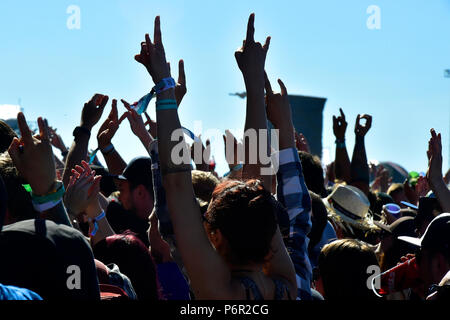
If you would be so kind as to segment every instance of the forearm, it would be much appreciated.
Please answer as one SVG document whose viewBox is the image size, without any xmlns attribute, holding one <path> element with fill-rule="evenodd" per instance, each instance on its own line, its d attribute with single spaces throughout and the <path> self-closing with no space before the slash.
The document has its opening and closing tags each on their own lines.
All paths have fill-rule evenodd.
<svg viewBox="0 0 450 320">
<path fill-rule="evenodd" d="M 338 180 L 345 181 L 346 183 L 350 183 L 351 181 L 351 166 L 350 161 L 346 147 L 344 142 L 341 141 L 336 144 L 335 163 L 334 169 L 335 171 L 335 178 Z"/>
<path fill-rule="evenodd" d="M 72 225 L 69 217 L 66 211 L 66 209 L 64 205 L 62 199 L 57 205 L 52 208 L 51 208 L 40 213 L 40 217 L 43 219 L 50 220 L 56 223 L 57 224 L 63 224 L 72 227 Z"/>
<path fill-rule="evenodd" d="M 445 183 L 444 179 L 436 179 L 430 183 L 431 188 L 439 202 L 444 213 L 445 212 L 450 212 L 450 191 L 447 187 Z"/>
<path fill-rule="evenodd" d="M 75 168 L 75 166 L 80 164 L 82 160 L 85 160 L 87 155 L 88 145 L 90 136 L 84 132 L 78 136 L 74 141 L 69 151 L 66 162 L 63 174 L 63 181 L 64 187 L 67 187 L 71 174 L 72 174 L 71 170 Z"/>
<path fill-rule="evenodd" d="M 242 175 L 244 179 L 261 178 L 261 168 L 264 166 L 270 166 L 270 162 L 267 164 L 263 164 L 261 157 L 269 158 L 269 143 L 267 134 L 260 137 L 260 132 L 267 132 L 267 121 L 264 102 L 264 82 L 260 83 L 250 83 L 250 79 L 246 81 L 247 95 L 247 104 L 244 139 L 245 161 Z M 267 185 L 265 180 L 264 185 L 267 190 L 270 190 L 270 184 Z M 263 155 L 261 147 L 265 145 L 265 150 Z M 248 139 L 248 137 L 256 138 L 256 141 Z M 261 138 L 267 141 L 260 141 Z"/>
<path fill-rule="evenodd" d="M 356 138 L 355 143 L 351 165 L 351 183 L 358 183 L 358 187 L 363 188 L 362 190 L 367 194 L 369 191 L 369 168 L 367 160 L 365 145 L 364 141 L 364 137 L 357 135 Z"/>
<path fill-rule="evenodd" d="M 110 174 L 116 175 L 120 175 L 123 171 L 127 165 L 126 163 L 115 148 L 109 152 L 105 154 L 102 153 L 104 157 L 107 166 Z"/>
<path fill-rule="evenodd" d="M 91 241 L 91 245 L 93 246 L 107 237 L 115 234 L 108 221 L 106 216 L 96 222 L 97 228 L 93 222 L 94 221 L 89 221 L 89 226 Z M 91 206 L 86 209 L 86 213 L 91 217 L 98 217 L 103 211 L 99 203 L 97 203 Z"/>
</svg>

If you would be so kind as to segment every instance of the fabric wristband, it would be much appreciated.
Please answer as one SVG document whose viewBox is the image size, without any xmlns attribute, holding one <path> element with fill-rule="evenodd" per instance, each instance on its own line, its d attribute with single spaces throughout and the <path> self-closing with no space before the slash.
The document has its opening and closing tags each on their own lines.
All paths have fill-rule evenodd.
<svg viewBox="0 0 450 320">
<path fill-rule="evenodd" d="M 64 186 L 62 182 L 58 182 L 59 186 L 57 189 L 45 195 L 41 196 L 34 195 L 29 185 L 24 185 L 25 190 L 31 194 L 31 196 L 33 203 L 38 204 L 44 204 L 50 202 L 55 202 L 61 200 L 65 192 L 65 190 Z"/>
<path fill-rule="evenodd" d="M 224 174 L 224 177 L 226 177 L 232 173 L 234 171 L 238 171 L 243 168 L 243 164 L 241 163 L 231 168 L 230 171 Z"/>
<path fill-rule="evenodd" d="M 93 222 L 94 226 L 94 229 L 90 232 L 90 236 L 95 236 L 98 230 L 98 221 L 99 221 L 104 218 L 105 218 L 106 215 L 104 211 L 102 211 L 97 217 L 93 219 L 89 219 L 89 221 Z"/>
<path fill-rule="evenodd" d="M 58 205 L 62 200 L 61 198 L 60 200 L 47 202 L 42 204 L 36 203 L 33 201 L 32 200 L 32 204 L 35 210 L 39 212 L 43 212 L 52 208 Z"/>
<path fill-rule="evenodd" d="M 344 148 L 346 147 L 345 140 L 345 139 L 343 140 L 337 140 L 335 141 L 337 149 L 338 148 Z"/>
<path fill-rule="evenodd" d="M 156 111 L 165 110 L 177 109 L 178 107 L 176 101 L 177 100 L 169 99 L 165 99 L 161 100 L 157 100 L 156 105 Z"/>
<path fill-rule="evenodd" d="M 113 151 L 114 149 L 114 147 L 112 143 L 111 142 L 108 146 L 103 149 L 101 149 L 101 151 L 103 155 L 107 155 Z"/>
<path fill-rule="evenodd" d="M 153 87 L 152 91 L 156 92 L 156 94 L 163 92 L 172 88 L 175 88 L 176 84 L 174 79 L 172 77 L 168 77 L 163 79 L 159 82 Z"/>
</svg>

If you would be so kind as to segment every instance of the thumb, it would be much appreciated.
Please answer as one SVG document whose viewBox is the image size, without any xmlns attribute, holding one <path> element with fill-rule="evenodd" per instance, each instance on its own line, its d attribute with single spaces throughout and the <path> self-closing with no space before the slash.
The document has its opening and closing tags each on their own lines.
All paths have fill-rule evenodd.
<svg viewBox="0 0 450 320">
<path fill-rule="evenodd" d="M 8 149 L 8 152 L 13 162 L 16 167 L 20 164 L 20 153 L 19 149 L 20 143 L 19 139 L 16 137 L 14 137 L 13 142 L 12 140 L 11 144 Z"/>
</svg>

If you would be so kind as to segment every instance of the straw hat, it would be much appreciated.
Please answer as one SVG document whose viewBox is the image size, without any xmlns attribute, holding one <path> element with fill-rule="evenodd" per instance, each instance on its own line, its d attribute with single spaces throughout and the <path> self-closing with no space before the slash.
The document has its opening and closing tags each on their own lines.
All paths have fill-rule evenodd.
<svg viewBox="0 0 450 320">
<path fill-rule="evenodd" d="M 373 222 L 372 214 L 369 212 L 370 202 L 364 193 L 354 186 L 342 185 L 337 185 L 337 186 L 328 197 L 323 199 L 323 201 L 328 210 L 329 216 L 337 223 L 341 225 L 344 229 L 348 230 L 354 235 L 353 228 L 356 228 L 365 231 L 378 230 L 378 227 Z"/>
</svg>

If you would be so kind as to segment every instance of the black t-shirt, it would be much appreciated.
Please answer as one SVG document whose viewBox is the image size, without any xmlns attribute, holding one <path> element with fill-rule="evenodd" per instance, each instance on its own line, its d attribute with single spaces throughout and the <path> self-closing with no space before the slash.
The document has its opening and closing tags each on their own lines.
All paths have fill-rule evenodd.
<svg viewBox="0 0 450 320">
<path fill-rule="evenodd" d="M 77 299 L 100 300 L 100 295 L 96 271 L 92 251 L 88 242 L 80 232 L 75 229 L 65 225 L 58 225 L 48 220 L 35 219 L 22 221 L 3 227 L 0 237 L 0 283 L 26 288 L 38 293 L 44 299 Z"/>
<path fill-rule="evenodd" d="M 111 227 L 116 233 L 123 233 L 128 230 L 132 231 L 148 248 L 149 245 L 147 231 L 149 227 L 148 221 L 140 219 L 133 213 L 129 211 L 125 210 L 121 204 L 115 201 L 110 201 L 106 211 L 106 216 Z"/>
</svg>

